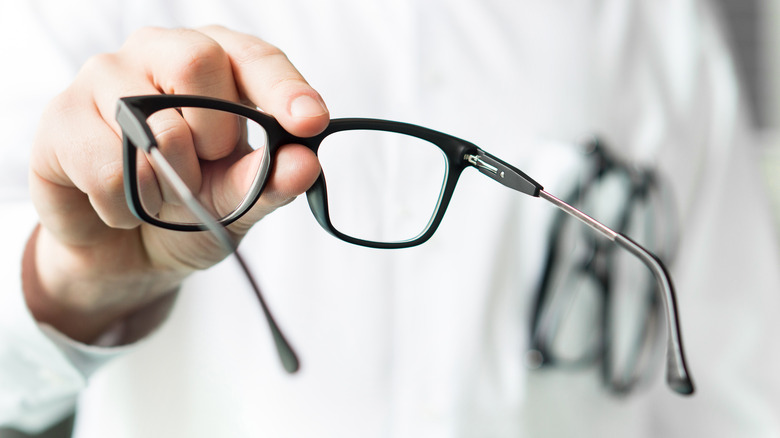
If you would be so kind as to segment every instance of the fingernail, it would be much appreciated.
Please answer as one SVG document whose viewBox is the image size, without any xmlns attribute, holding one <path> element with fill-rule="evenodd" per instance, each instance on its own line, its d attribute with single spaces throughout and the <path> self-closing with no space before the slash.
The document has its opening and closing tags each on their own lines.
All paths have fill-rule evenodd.
<svg viewBox="0 0 780 438">
<path fill-rule="evenodd" d="M 300 118 L 308 118 L 317 117 L 325 114 L 328 112 L 324 104 L 320 101 L 308 95 L 302 95 L 293 100 L 290 108 L 290 112 L 293 117 Z"/>
</svg>

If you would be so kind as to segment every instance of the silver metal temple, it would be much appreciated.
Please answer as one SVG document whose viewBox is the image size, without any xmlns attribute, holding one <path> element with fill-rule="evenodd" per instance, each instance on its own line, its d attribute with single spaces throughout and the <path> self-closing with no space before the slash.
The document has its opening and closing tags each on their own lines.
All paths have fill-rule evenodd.
<svg viewBox="0 0 780 438">
<path fill-rule="evenodd" d="M 663 264 L 653 255 L 627 237 L 614 231 L 586 214 L 543 190 L 539 190 L 539 196 L 555 205 L 567 213 L 572 215 L 608 239 L 627 250 L 636 256 L 651 270 L 659 285 L 659 292 L 664 305 L 666 315 L 668 336 L 667 357 L 667 383 L 677 392 L 683 394 L 693 394 L 694 386 L 687 369 L 681 336 L 674 288 Z"/>
<path fill-rule="evenodd" d="M 586 214 L 549 193 L 544 190 L 540 190 L 539 195 L 542 198 L 552 203 L 565 212 L 572 215 L 611 241 L 615 240 L 618 233 Z"/>
<path fill-rule="evenodd" d="M 164 156 L 156 147 L 151 147 L 149 153 L 152 159 L 157 166 L 164 178 L 172 187 L 181 200 L 212 234 L 227 253 L 231 253 L 236 249 L 236 245 L 230 237 L 225 229 L 200 203 L 179 176 Z"/>
</svg>

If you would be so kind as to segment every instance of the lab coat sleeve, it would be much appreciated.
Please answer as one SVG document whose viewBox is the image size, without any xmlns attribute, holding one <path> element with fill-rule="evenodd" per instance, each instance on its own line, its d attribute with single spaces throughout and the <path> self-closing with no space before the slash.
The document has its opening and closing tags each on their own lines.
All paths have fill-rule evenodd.
<svg viewBox="0 0 780 438">
<path fill-rule="evenodd" d="M 37 214 L 29 199 L 26 182 L 29 152 L 42 109 L 51 98 L 67 86 L 80 66 L 91 54 L 114 49 L 122 39 L 121 10 L 109 4 L 75 6 L 62 4 L 31 2 L 4 2 L 0 8 L 0 18 L 7 18 L 0 29 L 0 40 L 25 42 L 3 46 L 5 56 L 11 64 L 0 73 L 0 95 L 2 99 L 0 110 L 0 132 L 4 138 L 0 146 L 0 428 L 11 427 L 30 432 L 44 429 L 73 411 L 79 393 L 86 387 L 90 375 L 112 359 L 129 353 L 137 347 L 133 340 L 142 338 L 164 319 L 164 312 L 151 311 L 114 327 L 101 338 L 102 345 L 126 345 L 121 347 L 89 346 L 74 342 L 50 327 L 37 323 L 27 308 L 22 291 L 21 264 L 25 246 L 38 221 Z M 68 19 L 58 19 L 68 10 L 80 9 L 80 14 L 68 14 Z M 138 322 L 148 316 L 143 325 Z"/>
<path fill-rule="evenodd" d="M 78 395 L 86 386 L 90 375 L 111 360 L 134 350 L 144 338 L 164 321 L 174 300 L 173 296 L 167 297 L 110 328 L 94 345 L 87 345 L 71 340 L 52 327 L 35 321 L 26 305 L 22 291 L 21 268 L 22 255 L 28 239 L 37 223 L 37 216 L 29 200 L 2 202 L 3 229 L 16 231 L 3 235 L 4 244 L 0 246 L 0 276 L 2 287 L 0 291 L 0 427 L 11 427 L 30 432 L 43 430 L 73 411 Z"/>
</svg>

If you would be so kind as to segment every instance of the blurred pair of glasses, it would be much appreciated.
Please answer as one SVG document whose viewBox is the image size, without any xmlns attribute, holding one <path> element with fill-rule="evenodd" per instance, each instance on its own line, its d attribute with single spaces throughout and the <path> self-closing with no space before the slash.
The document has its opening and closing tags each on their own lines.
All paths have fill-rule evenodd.
<svg viewBox="0 0 780 438">
<path fill-rule="evenodd" d="M 569 215 L 561 212 L 554 217 L 549 233 L 545 265 L 536 295 L 531 319 L 530 346 L 527 355 L 527 365 L 532 368 L 557 368 L 578 369 L 599 365 L 604 385 L 615 394 L 626 394 L 653 375 L 662 351 L 664 329 L 659 284 L 645 265 L 636 258 L 584 227 Z M 668 188 L 652 169 L 632 166 L 617 159 L 600 139 L 594 138 L 585 145 L 586 170 L 565 198 L 567 202 L 580 208 L 600 212 L 599 216 L 617 232 L 630 235 L 665 263 L 670 262 L 675 254 L 677 239 L 674 206 Z"/>
<path fill-rule="evenodd" d="M 293 143 L 304 145 L 317 154 L 323 172 L 306 194 L 309 206 L 318 223 L 333 236 L 350 243 L 373 248 L 405 248 L 421 244 L 432 236 L 441 222 L 460 175 L 467 168 L 472 168 L 514 190 L 550 202 L 648 267 L 658 283 L 659 298 L 664 306 L 668 329 L 667 382 L 672 389 L 682 394 L 693 393 L 693 385 L 685 363 L 674 291 L 669 275 L 659 259 L 622 233 L 613 230 L 544 190 L 542 186 L 521 171 L 469 142 L 428 128 L 392 121 L 372 119 L 334 119 L 322 133 L 307 139 L 291 135 L 272 117 L 254 108 L 227 101 L 197 96 L 169 95 L 124 97 L 118 101 L 117 118 L 123 133 L 125 191 L 129 208 L 138 217 L 149 224 L 177 231 L 211 231 L 227 251 L 234 251 L 236 246 L 225 228 L 247 214 L 262 194 L 273 166 L 276 152 L 283 145 Z M 298 369 L 299 362 L 269 311 L 258 287 L 252 282 L 270 326 L 284 367 L 291 373 Z M 195 153 L 206 149 L 209 153 L 208 160 Z M 217 184 L 229 180 L 234 184 Z"/>
</svg>

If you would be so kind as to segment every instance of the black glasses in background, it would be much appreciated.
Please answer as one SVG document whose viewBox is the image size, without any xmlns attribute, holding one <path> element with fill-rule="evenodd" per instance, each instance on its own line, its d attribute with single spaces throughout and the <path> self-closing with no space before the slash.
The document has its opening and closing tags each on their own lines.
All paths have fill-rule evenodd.
<svg viewBox="0 0 780 438">
<path fill-rule="evenodd" d="M 661 312 L 659 283 L 638 259 L 587 229 L 562 210 L 553 220 L 550 229 L 544 270 L 536 293 L 532 316 L 527 364 L 531 368 L 581 368 L 599 365 L 604 384 L 612 393 L 624 395 L 653 376 L 661 352 L 660 343 L 664 330 Z M 597 212 L 611 228 L 623 234 L 629 234 L 665 262 L 670 261 L 676 251 L 677 235 L 676 216 L 669 189 L 652 169 L 634 167 L 618 160 L 598 138 L 592 138 L 585 146 L 586 169 L 565 198 L 566 202 L 579 208 Z"/>
<path fill-rule="evenodd" d="M 197 96 L 171 95 L 149 95 L 119 99 L 116 118 L 123 132 L 125 190 L 129 207 L 136 216 L 150 224 L 177 231 L 210 230 L 227 250 L 234 251 L 236 246 L 224 228 L 239 219 L 250 210 L 262 193 L 273 165 L 276 152 L 282 145 L 293 143 L 304 145 L 317 154 L 323 171 L 307 193 L 308 204 L 318 223 L 333 236 L 350 243 L 373 248 L 405 248 L 421 244 L 431 237 L 439 226 L 463 169 L 472 167 L 503 185 L 533 197 L 543 198 L 642 262 L 654 275 L 666 315 L 668 335 L 667 358 L 667 384 L 679 394 L 693 394 L 694 388 L 686 365 L 679 325 L 675 292 L 665 266 L 657 257 L 625 235 L 606 226 L 544 190 L 542 186 L 521 171 L 467 141 L 420 126 L 377 119 L 334 119 L 322 133 L 308 138 L 296 137 L 285 131 L 275 119 L 251 107 L 227 101 Z M 252 282 L 270 326 L 283 364 L 290 373 L 298 369 L 298 360 L 273 319 L 256 285 Z M 240 193 L 216 192 L 203 175 L 213 178 L 230 178 L 243 188 Z M 197 158 L 192 150 L 207 151 L 213 156 Z M 371 182 L 372 191 L 365 190 L 366 182 Z"/>
</svg>

